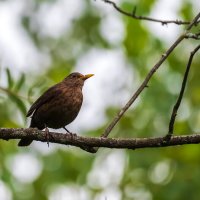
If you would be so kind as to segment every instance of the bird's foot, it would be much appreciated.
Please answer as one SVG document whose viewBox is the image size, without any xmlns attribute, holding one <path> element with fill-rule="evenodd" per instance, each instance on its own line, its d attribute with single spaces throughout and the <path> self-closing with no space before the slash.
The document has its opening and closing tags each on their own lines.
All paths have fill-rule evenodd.
<svg viewBox="0 0 200 200">
<path fill-rule="evenodd" d="M 73 139 L 78 135 L 75 133 L 70 132 L 67 128 L 63 127 L 63 129 L 65 129 L 67 133 L 71 138 L 72 139 Z"/>
</svg>

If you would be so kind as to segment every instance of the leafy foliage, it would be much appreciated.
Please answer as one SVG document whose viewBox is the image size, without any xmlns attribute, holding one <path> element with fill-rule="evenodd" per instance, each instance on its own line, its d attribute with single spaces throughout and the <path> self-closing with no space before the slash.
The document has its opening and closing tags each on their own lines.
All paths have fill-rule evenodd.
<svg viewBox="0 0 200 200">
<path fill-rule="evenodd" d="M 119 191 L 119 198 L 124 200 L 141 199 L 149 200 L 154 199 L 166 200 L 171 199 L 196 199 L 199 195 L 200 179 L 199 162 L 200 147 L 195 145 L 180 147 L 172 147 L 164 149 L 148 149 L 133 151 L 119 151 L 105 149 L 101 150 L 94 156 L 75 148 L 67 148 L 51 144 L 49 149 L 43 144 L 21 149 L 17 147 L 14 141 L 0 141 L 0 173 L 1 181 L 5 183 L 12 193 L 13 199 L 19 200 L 28 199 L 57 199 L 50 196 L 60 187 L 75 188 L 71 193 L 78 195 L 78 189 L 82 189 L 89 195 L 89 199 L 115 199 L 110 197 L 111 191 Z M 36 15 L 24 15 L 21 20 L 23 26 L 39 50 L 48 49 L 51 60 L 50 66 L 34 75 L 29 72 L 21 73 L 17 79 L 9 68 L 5 68 L 6 82 L 5 87 L 0 87 L 0 127 L 27 127 L 25 115 L 28 107 L 46 88 L 64 78 L 69 72 L 73 71 L 78 59 L 91 49 L 96 48 L 115 50 L 101 34 L 100 28 L 105 16 L 93 5 L 99 2 L 85 1 L 85 6 L 80 16 L 73 21 L 69 31 L 63 33 L 56 38 L 40 34 L 42 30 L 32 28 L 31 23 L 37 24 Z M 152 79 L 148 87 L 142 94 L 137 104 L 131 108 L 113 131 L 111 136 L 120 137 L 140 137 L 161 136 L 167 133 L 170 114 L 176 99 L 190 50 L 196 45 L 188 42 L 176 50 L 163 65 Z M 133 70 L 133 76 L 138 76 L 133 84 L 138 86 L 150 68 L 162 54 L 166 46 L 166 41 L 153 35 L 148 27 L 141 21 L 135 21 L 117 13 L 120 17 L 125 29 L 125 35 L 119 47 L 124 50 L 128 66 Z M 196 56 L 193 62 L 188 85 L 183 103 L 178 114 L 175 130 L 177 134 L 196 132 L 200 130 L 199 121 L 200 96 L 199 87 L 199 56 Z M 34 180 L 26 181 L 16 175 L 12 167 L 15 158 L 20 155 L 26 155 L 30 159 L 35 158 L 39 173 Z M 105 124 L 87 132 L 87 135 L 97 136 L 101 134 L 103 129 L 120 108 L 114 105 L 112 108 L 107 108 Z M 183 1 L 179 12 L 184 19 L 190 19 L 193 15 L 194 5 L 189 1 Z M 154 5 L 155 1 L 138 1 L 140 15 L 148 15 Z M 36 12 L 49 1 L 33 1 L 35 6 L 29 8 L 30 13 Z M 134 6 L 130 1 L 122 4 L 123 9 L 132 10 Z M 108 15 L 112 15 L 118 11 L 113 10 Z M 127 88 L 131 96 L 133 91 Z M 167 31 L 167 27 L 159 26 Z M 105 9 L 110 5 L 104 4 Z M 34 170 L 30 166 L 30 172 Z M 104 194 L 102 198 L 98 196 Z"/>
</svg>

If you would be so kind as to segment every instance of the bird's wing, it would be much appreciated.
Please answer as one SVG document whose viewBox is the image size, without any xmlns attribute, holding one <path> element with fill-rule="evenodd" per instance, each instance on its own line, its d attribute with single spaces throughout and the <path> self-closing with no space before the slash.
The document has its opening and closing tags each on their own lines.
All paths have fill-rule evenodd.
<svg viewBox="0 0 200 200">
<path fill-rule="evenodd" d="M 27 113 L 26 117 L 28 117 L 32 115 L 39 107 L 47 102 L 51 101 L 54 97 L 58 96 L 62 91 L 60 87 L 57 86 L 60 84 L 57 84 L 55 85 L 50 88 L 33 103 L 33 105 L 32 105 Z"/>
</svg>

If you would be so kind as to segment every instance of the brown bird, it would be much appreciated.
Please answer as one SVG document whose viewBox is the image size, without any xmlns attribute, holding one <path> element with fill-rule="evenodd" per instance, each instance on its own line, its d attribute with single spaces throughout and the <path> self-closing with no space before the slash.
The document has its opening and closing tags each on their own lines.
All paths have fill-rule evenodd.
<svg viewBox="0 0 200 200">
<path fill-rule="evenodd" d="M 81 107 L 83 99 L 82 88 L 86 79 L 87 79 L 94 75 L 92 74 L 83 75 L 77 72 L 72 73 L 59 83 L 55 85 L 50 88 L 36 100 L 30 108 L 27 114 L 27 117 L 32 117 L 30 127 L 34 128 L 38 128 L 40 130 L 46 128 L 46 133 L 48 133 L 47 127 L 55 129 L 64 128 L 67 132 L 71 134 L 65 127 L 67 125 L 71 123 L 77 116 Z M 25 138 L 19 141 L 18 146 L 27 146 L 31 144 L 32 140 Z"/>
</svg>

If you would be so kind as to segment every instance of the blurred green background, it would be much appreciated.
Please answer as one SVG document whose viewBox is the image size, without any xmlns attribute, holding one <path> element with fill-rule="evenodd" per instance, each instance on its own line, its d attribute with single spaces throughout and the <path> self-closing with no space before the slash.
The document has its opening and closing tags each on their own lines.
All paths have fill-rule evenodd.
<svg viewBox="0 0 200 200">
<path fill-rule="evenodd" d="M 181 32 L 186 27 L 174 25 L 164 25 L 131 19 L 120 14 L 109 5 L 99 0 L 5 0 L 0 2 L 0 127 L 28 127 L 29 121 L 25 116 L 30 104 L 47 88 L 60 81 L 72 71 L 78 71 L 82 73 L 95 73 L 94 77 L 86 82 L 84 89 L 84 102 L 81 112 L 78 117 L 69 127 L 71 131 L 86 136 L 99 136 L 121 107 L 125 104 L 144 78 L 150 69 Z M 195 200 L 200 198 L 200 145 L 189 145 L 165 148 L 141 149 L 136 151 L 105 149 L 101 149 L 94 155 L 84 152 L 77 148 L 51 144 L 49 149 L 46 143 L 34 142 L 30 147 L 22 148 L 17 147 L 17 141 L 0 141 L 0 200 L 7 200 L 108 200 L 167 200 L 171 199 L 182 200 L 186 199 Z M 144 91 L 111 133 L 110 137 L 141 137 L 162 136 L 167 133 L 171 111 L 178 95 L 184 71 L 191 51 L 198 45 L 198 41 L 187 40 L 183 41 L 156 73 Z M 175 19 L 190 20 L 198 13 L 199 2 L 194 0 L 175 1 L 169 0 L 144 0 L 124 1 L 115 1 L 125 10 L 131 12 L 136 5 L 138 15 L 150 16 L 161 19 Z M 199 80 L 200 72 L 199 68 L 200 60 L 198 52 L 193 61 L 184 98 L 178 114 L 175 129 L 176 134 L 191 134 L 200 130 L 200 85 Z"/>
</svg>

